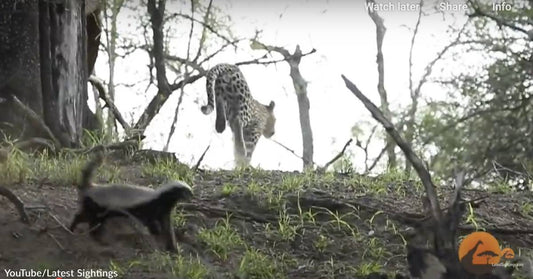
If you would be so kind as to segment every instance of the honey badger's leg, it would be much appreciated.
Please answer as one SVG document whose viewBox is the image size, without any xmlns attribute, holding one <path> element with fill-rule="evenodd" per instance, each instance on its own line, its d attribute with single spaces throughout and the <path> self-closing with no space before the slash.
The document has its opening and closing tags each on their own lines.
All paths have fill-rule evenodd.
<svg viewBox="0 0 533 279">
<path fill-rule="evenodd" d="M 89 221 L 90 231 L 90 236 L 95 240 L 99 242 L 102 242 L 102 237 L 104 230 L 104 226 L 105 218 L 94 218 Z"/>
<path fill-rule="evenodd" d="M 167 250 L 172 251 L 176 251 L 177 247 L 174 230 L 172 225 L 170 212 L 166 213 L 161 216 L 159 221 L 161 225 L 161 236 L 165 242 L 165 246 Z"/>
<path fill-rule="evenodd" d="M 86 214 L 83 210 L 82 212 L 78 212 L 75 216 L 69 228 L 70 231 L 73 232 L 79 223 L 84 223 L 88 221 L 88 219 Z"/>
</svg>

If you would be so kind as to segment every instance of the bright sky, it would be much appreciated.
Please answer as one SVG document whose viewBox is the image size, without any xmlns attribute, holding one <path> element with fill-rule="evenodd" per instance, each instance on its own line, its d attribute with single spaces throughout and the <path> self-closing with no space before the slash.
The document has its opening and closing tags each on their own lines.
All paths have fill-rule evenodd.
<svg viewBox="0 0 533 279">
<path fill-rule="evenodd" d="M 262 30 L 261 41 L 267 44 L 285 47 L 292 52 L 298 43 L 304 53 L 314 48 L 318 52 L 302 59 L 300 66 L 301 73 L 308 82 L 308 92 L 311 105 L 310 113 L 314 139 L 315 162 L 321 165 L 330 160 L 351 136 L 351 128 L 357 124 L 367 129 L 375 124 L 364 107 L 345 87 L 340 75 L 344 74 L 356 84 L 370 99 L 379 104 L 377 89 L 376 43 L 375 26 L 367 14 L 364 1 L 304 0 L 289 1 L 231 0 L 219 0 L 214 3 L 231 17 L 235 36 L 252 36 L 257 28 Z M 199 109 L 206 102 L 205 77 L 186 89 L 175 134 L 171 141 L 169 151 L 175 152 L 181 161 L 194 164 L 207 145 L 211 145 L 201 167 L 229 169 L 233 167 L 233 150 L 232 135 L 229 128 L 222 134 L 217 134 L 214 129 L 215 113 L 205 117 Z M 276 65 L 262 66 L 258 65 L 240 66 L 256 99 L 265 104 L 272 100 L 276 102 L 277 125 L 275 139 L 301 155 L 302 151 L 298 109 L 288 65 L 284 62 Z M 408 100 L 408 60 L 410 41 L 418 10 L 400 11 L 397 3 L 418 3 L 418 1 L 391 1 L 395 8 L 389 12 L 381 11 L 387 30 L 384 43 L 386 88 L 393 108 L 403 108 Z M 435 2 L 425 5 L 424 10 L 432 14 L 423 17 L 415 48 L 414 65 L 414 76 L 417 81 L 425 66 L 452 38 L 446 31 L 451 23 L 458 27 L 465 20 L 460 9 L 454 17 L 449 9 L 444 14 L 434 14 L 429 5 L 439 4 Z M 267 169 L 301 170 L 302 161 L 270 140 L 261 138 L 252 159 L 252 166 Z M 147 81 L 132 87 L 117 86 L 116 91 L 117 105 L 128 122 L 135 122 L 157 90 L 153 85 L 146 94 Z M 161 150 L 165 144 L 179 96 L 179 89 L 171 97 L 149 127 L 145 147 Z M 142 51 L 127 58 L 117 60 L 116 83 L 131 83 L 141 80 L 147 80 L 147 55 Z M 222 62 L 231 63 L 261 56 L 263 52 L 251 50 L 246 44 L 236 51 L 230 50 L 216 57 L 207 67 Z M 107 80 L 107 57 L 101 53 L 97 61 L 96 75 Z M 128 9 L 119 18 L 119 31 L 128 29 L 132 19 Z M 181 1 L 171 1 L 167 5 L 167 12 L 188 11 Z M 433 85 L 422 88 L 425 96 L 442 95 L 442 91 Z M 361 152 L 353 145 L 351 149 L 355 155 L 353 161 L 359 168 L 363 164 Z M 177 45 L 175 51 L 183 50 L 188 39 L 184 37 L 172 43 Z M 372 150 L 375 156 L 381 148 L 377 141 Z M 186 57 L 183 51 L 178 56 Z"/>
</svg>

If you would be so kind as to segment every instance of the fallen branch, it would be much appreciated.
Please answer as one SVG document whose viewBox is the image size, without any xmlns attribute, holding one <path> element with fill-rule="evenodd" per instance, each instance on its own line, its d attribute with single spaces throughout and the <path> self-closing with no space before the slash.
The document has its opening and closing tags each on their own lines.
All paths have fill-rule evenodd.
<svg viewBox="0 0 533 279">
<path fill-rule="evenodd" d="M 260 215 L 252 213 L 251 211 L 246 211 L 235 209 L 206 206 L 199 203 L 181 203 L 177 205 L 177 208 L 182 209 L 186 211 L 196 211 L 201 212 L 208 215 L 216 217 L 227 217 L 229 213 L 233 219 L 234 218 L 246 221 L 251 221 L 261 223 L 273 223 L 277 222 L 277 217 L 264 217 Z"/>
<path fill-rule="evenodd" d="M 139 141 L 134 139 L 129 139 L 122 142 L 114 143 L 107 145 L 97 145 L 89 148 L 79 149 L 63 149 L 69 151 L 73 153 L 77 153 L 86 154 L 101 151 L 102 149 L 107 150 L 120 150 L 124 151 L 133 150 L 137 150 L 139 147 Z"/>
<path fill-rule="evenodd" d="M 456 257 L 450 258 L 449 255 L 457 253 L 456 237 L 458 224 L 459 224 L 462 214 L 460 203 L 460 193 L 464 180 L 464 175 L 460 174 L 456 176 L 457 189 L 453 199 L 451 208 L 445 216 L 443 216 L 438 200 L 434 184 L 431 179 L 431 175 L 424 165 L 423 161 L 414 153 L 410 146 L 400 135 L 393 125 L 373 103 L 350 81 L 343 74 L 342 77 L 347 87 L 365 106 L 371 113 L 374 119 L 380 122 L 390 136 L 404 153 L 406 158 L 411 164 L 417 173 L 425 189 L 427 197 L 423 202 L 427 201 L 429 210 L 432 217 L 428 222 L 419 222 L 418 231 L 418 235 L 425 236 L 428 232 L 432 233 L 433 239 L 433 246 L 431 250 L 424 248 L 419 248 L 409 245 L 408 250 L 408 262 L 410 269 L 411 275 L 415 276 L 428 270 L 439 268 L 439 274 L 447 273 L 467 277 L 466 272 Z M 435 255 L 437 260 L 430 266 L 420 264 L 420 259 L 424 262 L 429 259 L 435 259 Z"/>
<path fill-rule="evenodd" d="M 195 173 L 199 168 L 199 167 L 205 156 L 210 147 L 210 145 L 208 145 L 204 151 L 195 165 L 195 168 L 194 166 L 193 170 Z"/>
<path fill-rule="evenodd" d="M 130 133 L 131 129 L 130 125 L 125 121 L 120 112 L 114 103 L 109 97 L 106 92 L 105 87 L 102 80 L 93 75 L 88 78 L 88 81 L 95 87 L 98 92 L 100 98 L 105 102 L 107 107 L 110 109 L 113 114 L 115 118 L 121 125 L 124 129 L 126 134 Z"/>
<path fill-rule="evenodd" d="M 4 147 L 0 147 L 0 163 L 6 162 L 9 158 L 11 152 L 15 149 L 23 150 L 29 147 L 32 147 L 36 145 L 42 145 L 48 147 L 52 152 L 56 152 L 56 147 L 48 140 L 47 140 L 43 138 L 34 137 L 36 138 L 31 138 L 26 140 L 15 142 L 13 145 Z"/>
<path fill-rule="evenodd" d="M 7 188 L 3 186 L 0 186 L 0 195 L 6 197 L 9 201 L 13 203 L 19 214 L 21 221 L 25 224 L 29 224 L 29 218 L 25 210 L 25 208 L 24 204 L 12 191 Z"/>
<path fill-rule="evenodd" d="M 371 113 L 374 118 L 379 122 L 380 122 L 387 132 L 405 154 L 406 158 L 410 161 L 420 178 L 423 185 L 424 185 L 429 201 L 432 215 L 439 224 L 442 220 L 442 214 L 437 197 L 436 191 L 429 172 L 425 167 L 423 161 L 413 152 L 411 148 L 400 135 L 396 130 L 393 125 L 373 103 L 349 80 L 342 74 L 342 77 L 347 87 L 365 106 Z"/>
<path fill-rule="evenodd" d="M 35 127 L 40 129 L 45 132 L 48 137 L 52 140 L 55 146 L 55 147 L 59 148 L 63 145 L 61 143 L 56 137 L 44 121 L 42 117 L 41 117 L 34 111 L 26 105 L 19 100 L 15 95 L 11 95 L 12 100 L 14 104 L 24 115 L 28 117 Z"/>
<path fill-rule="evenodd" d="M 328 167 L 339 159 L 344 155 L 347 148 L 351 143 L 353 140 L 354 139 L 349 139 L 345 144 L 342 150 L 334 157 L 329 161 L 322 167 L 317 169 L 317 172 L 322 173 L 326 171 Z"/>
</svg>

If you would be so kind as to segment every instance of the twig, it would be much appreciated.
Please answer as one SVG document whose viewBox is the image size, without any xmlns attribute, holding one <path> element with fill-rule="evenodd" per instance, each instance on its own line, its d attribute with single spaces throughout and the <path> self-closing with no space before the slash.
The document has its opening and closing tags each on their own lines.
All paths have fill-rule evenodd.
<svg viewBox="0 0 533 279">
<path fill-rule="evenodd" d="M 210 145 L 208 145 L 204 151 L 195 165 L 195 168 L 194 166 L 193 171 L 196 172 L 199 168 L 200 165 L 204 158 L 204 157 L 209 149 L 210 147 Z"/>
<path fill-rule="evenodd" d="M 372 164 L 370 165 L 366 171 L 366 173 L 367 173 L 373 170 L 374 168 L 385 153 L 385 151 L 388 149 L 387 142 L 378 155 L 374 160 Z"/>
<path fill-rule="evenodd" d="M 51 139 L 56 147 L 59 148 L 62 146 L 61 142 L 59 141 L 50 129 L 39 115 L 34 111 L 19 100 L 15 95 L 11 95 L 12 100 L 14 104 L 23 114 L 29 118 L 34 125 L 35 126 L 45 132 L 47 136 Z"/>
<path fill-rule="evenodd" d="M 129 139 L 122 142 L 115 143 L 107 145 L 97 145 L 89 148 L 81 149 L 69 149 L 65 148 L 64 150 L 67 150 L 74 153 L 78 153 L 87 154 L 89 153 L 101 151 L 102 149 L 107 150 L 126 150 L 130 149 L 137 150 L 139 147 L 139 141 L 135 139 Z"/>
<path fill-rule="evenodd" d="M 204 25 L 198 47 L 197 52 L 193 60 L 193 62 L 197 62 L 200 57 L 202 50 L 204 47 L 206 34 L 207 32 L 206 31 L 207 27 Z M 211 11 L 213 0 L 210 0 L 203 19 L 204 22 L 208 22 Z"/>
<path fill-rule="evenodd" d="M 347 148 L 351 143 L 353 140 L 354 139 L 349 139 L 345 144 L 342 150 L 334 157 L 329 161 L 322 167 L 317 169 L 318 173 L 325 172 L 325 171 L 328 167 L 339 159 L 343 156 Z"/>
<path fill-rule="evenodd" d="M 49 211 L 48 212 L 49 216 L 57 222 L 59 226 L 60 226 L 66 231 L 72 235 L 74 235 L 74 233 L 68 228 L 53 214 Z"/>
<path fill-rule="evenodd" d="M 125 121 L 117 107 L 115 105 L 113 101 L 108 96 L 104 86 L 102 80 L 101 80 L 95 76 L 90 76 L 88 80 L 95 87 L 99 94 L 99 97 L 105 102 L 107 106 L 111 111 L 117 120 L 121 125 L 124 129 L 127 135 L 131 130 L 131 128 L 127 122 Z"/>
<path fill-rule="evenodd" d="M 269 139 L 280 146 L 294 155 L 298 158 L 302 160 L 303 160 L 303 157 L 299 155 L 293 150 L 281 143 L 273 139 Z M 315 164 L 314 161 L 313 164 Z"/>
<path fill-rule="evenodd" d="M 3 186 L 0 186 L 0 195 L 5 197 L 14 204 L 20 216 L 21 221 L 25 224 L 29 224 L 29 218 L 25 210 L 24 204 L 12 191 L 7 188 Z"/>
<path fill-rule="evenodd" d="M 472 3 L 471 7 L 472 6 L 474 10 L 473 14 L 467 15 L 470 17 L 486 17 L 495 21 L 498 25 L 502 25 L 507 27 L 513 30 L 524 33 L 524 34 L 528 35 L 528 31 L 521 27 L 512 23 L 511 23 L 504 19 L 498 17 L 482 10 L 479 6 Z"/>
<path fill-rule="evenodd" d="M 177 205 L 177 208 L 182 209 L 188 211 L 195 211 L 202 212 L 205 214 L 209 214 L 212 216 L 225 217 L 229 214 L 227 213 L 231 214 L 232 218 L 235 218 L 247 221 L 252 221 L 260 223 L 272 223 L 277 221 L 276 217 L 266 215 L 266 216 L 243 210 L 226 208 L 218 207 L 205 206 L 201 204 L 195 203 L 181 203 Z"/>
<path fill-rule="evenodd" d="M 62 251 L 65 251 L 65 249 L 63 245 L 57 240 L 58 239 L 54 237 L 51 233 L 47 232 L 46 234 L 51 238 L 53 239 L 51 240 L 55 240 L 54 241 Z"/>
</svg>

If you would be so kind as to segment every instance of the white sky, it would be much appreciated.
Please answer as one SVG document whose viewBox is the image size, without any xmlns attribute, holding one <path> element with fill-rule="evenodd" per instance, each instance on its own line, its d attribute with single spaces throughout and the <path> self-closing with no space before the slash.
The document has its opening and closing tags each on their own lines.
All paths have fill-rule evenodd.
<svg viewBox="0 0 533 279">
<path fill-rule="evenodd" d="M 351 129 L 356 123 L 367 128 L 375 124 L 364 107 L 345 87 L 340 75 L 344 74 L 356 84 L 370 99 L 379 104 L 377 89 L 376 42 L 375 27 L 368 15 L 363 1 L 307 0 L 286 1 L 234 0 L 219 0 L 214 3 L 231 18 L 233 34 L 241 37 L 253 35 L 257 28 L 263 31 L 260 40 L 267 44 L 285 47 L 292 52 L 298 43 L 304 53 L 314 48 L 318 51 L 302 59 L 300 66 L 301 73 L 308 82 L 308 92 L 311 105 L 310 113 L 314 139 L 315 162 L 323 164 L 332 158 L 351 136 Z M 199 107 L 206 102 L 205 77 L 192 85 L 185 88 L 185 95 L 179 116 L 177 130 L 171 141 L 170 149 L 184 162 L 194 164 L 207 145 L 212 144 L 203 162 L 202 168 L 233 168 L 233 150 L 232 135 L 229 128 L 222 134 L 216 134 L 214 127 L 215 113 L 205 117 Z M 277 125 L 275 139 L 301 154 L 301 137 L 297 103 L 287 64 L 283 62 L 276 65 L 262 66 L 258 65 L 240 66 L 256 99 L 265 104 L 272 100 L 276 102 Z M 418 11 L 419 10 L 380 12 L 387 28 L 384 45 L 386 86 L 393 108 L 405 107 L 408 101 L 408 58 L 410 42 Z M 450 10 L 444 14 L 434 14 L 423 17 L 415 48 L 414 65 L 414 75 L 416 83 L 425 66 L 452 39 L 446 31 L 451 23 L 458 26 L 464 22 L 463 11 L 459 11 L 453 17 Z M 301 160 L 271 141 L 261 138 L 252 159 L 252 165 L 267 169 L 301 170 Z M 147 80 L 133 87 L 117 86 L 116 91 L 116 103 L 128 122 L 135 122 L 157 90 L 153 85 L 145 95 Z M 156 149 L 163 149 L 179 95 L 179 89 L 171 97 L 149 127 L 144 147 Z M 147 79 L 147 55 L 143 51 L 124 59 L 118 59 L 116 69 L 116 83 L 130 83 Z M 220 62 L 231 63 L 261 56 L 264 52 L 254 51 L 244 45 L 237 52 L 230 50 L 215 57 L 208 67 Z M 107 80 L 107 57 L 101 52 L 96 65 L 96 75 Z M 126 10 L 119 18 L 119 33 L 130 28 L 130 23 L 135 23 Z M 187 11 L 188 7 L 182 7 L 182 2 L 172 1 L 167 4 L 167 12 Z M 426 86 L 422 92 L 425 96 L 443 95 L 436 86 Z M 351 148 L 355 155 L 353 161 L 360 168 L 363 163 L 362 154 L 353 144 Z M 187 38 L 175 39 L 176 51 L 183 50 L 186 46 Z M 374 156 L 381 148 L 378 140 L 373 147 Z M 417 1 L 392 1 L 393 5 Z M 424 10 L 431 12 L 427 3 Z M 174 54 L 186 57 L 183 52 Z M 142 37 L 136 37 L 142 43 Z"/>
</svg>

